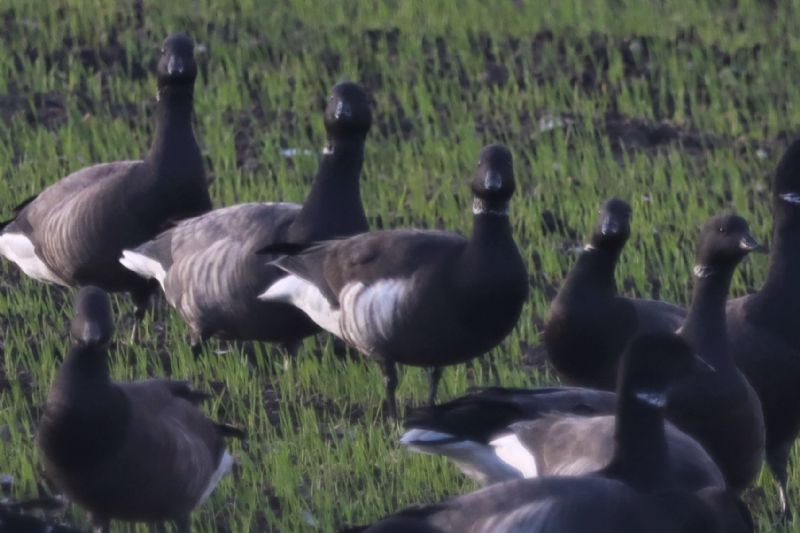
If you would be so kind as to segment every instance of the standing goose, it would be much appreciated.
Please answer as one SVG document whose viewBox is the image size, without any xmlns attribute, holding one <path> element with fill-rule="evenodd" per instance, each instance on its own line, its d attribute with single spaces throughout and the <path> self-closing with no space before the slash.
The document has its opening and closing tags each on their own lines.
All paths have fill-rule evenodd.
<svg viewBox="0 0 800 533">
<path fill-rule="evenodd" d="M 501 342 L 515 326 L 528 293 L 528 281 L 526 268 L 514 241 L 508 215 L 508 205 L 515 187 L 511 152 L 502 145 L 489 145 L 482 150 L 472 183 L 474 223 L 471 239 L 440 231 L 395 230 L 371 232 L 342 240 L 323 243 L 296 255 L 283 257 L 273 263 L 290 274 L 270 287 L 259 297 L 264 300 L 290 303 L 305 312 L 316 323 L 382 364 L 386 382 L 387 409 L 390 417 L 396 416 L 395 390 L 397 385 L 396 363 L 434 367 L 429 400 L 433 402 L 442 367 L 463 362 L 483 354 Z"/>
<path fill-rule="evenodd" d="M 781 510 L 788 519 L 790 512 L 787 503 L 787 466 L 791 448 L 800 430 L 800 306 L 800 188 L 800 140 L 795 140 L 787 150 L 778 166 L 773 187 L 773 242 L 766 282 L 758 293 L 731 300 L 727 303 L 727 326 L 731 352 L 736 363 L 758 394 L 761 401 L 766 431 L 766 462 L 778 483 Z"/>
<path fill-rule="evenodd" d="M 362 88 L 355 83 L 343 82 L 334 87 L 325 112 L 325 123 L 328 139 L 316 177 L 308 196 L 302 206 L 289 203 L 246 203 L 220 209 L 183 222 L 135 249 L 124 251 L 121 264 L 142 276 L 159 280 L 170 305 L 177 309 L 190 328 L 193 351 L 198 352 L 203 341 L 214 334 L 228 339 L 293 342 L 320 330 L 303 312 L 285 304 L 260 301 L 257 294 L 286 274 L 281 269 L 269 264 L 255 251 L 275 243 L 303 244 L 366 232 L 368 227 L 360 196 L 359 180 L 364 156 L 365 139 L 372 123 L 368 97 Z"/>
<path fill-rule="evenodd" d="M 172 221 L 208 211 L 211 207 L 201 154 L 192 130 L 193 90 L 197 71 L 191 39 L 183 34 L 173 34 L 165 40 L 157 70 L 158 94 L 157 123 L 152 144 L 144 160 L 116 162 L 96 165 L 74 172 L 18 206 L 15 218 L 0 225 L 0 254 L 16 264 L 29 276 L 38 280 L 66 286 L 96 285 L 109 292 L 129 292 L 135 302 L 138 317 L 143 316 L 152 288 L 149 282 L 119 265 L 118 259 L 123 249 L 149 240 Z"/>
<path fill-rule="evenodd" d="M 691 309 L 681 332 L 701 357 L 718 371 L 699 372 L 683 385 L 673 386 L 668 407 L 668 431 L 674 470 L 687 488 L 720 485 L 718 465 L 728 487 L 740 491 L 748 486 L 760 469 L 764 448 L 763 423 L 757 396 L 730 359 L 727 349 L 724 307 L 729 283 L 736 266 L 746 254 L 760 247 L 749 234 L 747 223 L 739 216 L 725 215 L 711 218 L 700 235 L 695 273 L 698 277 Z M 606 464 L 614 447 L 610 441 L 615 398 L 610 392 L 577 388 L 553 388 L 527 391 L 495 388 L 460 398 L 443 405 L 419 411 L 406 422 L 407 432 L 400 441 L 414 451 L 447 455 L 458 463 L 462 470 L 483 482 L 502 479 L 557 474 L 583 474 Z"/>
<path fill-rule="evenodd" d="M 610 198 L 602 206 L 589 243 L 582 251 L 550 307 L 544 334 L 544 341 L 550 361 L 565 381 L 576 385 L 613 391 L 616 386 L 618 361 L 626 345 L 635 334 L 656 331 L 674 332 L 682 323 L 686 315 L 685 309 L 661 301 L 625 298 L 617 294 L 614 272 L 622 250 L 630 235 L 631 207 L 621 199 Z"/>
<path fill-rule="evenodd" d="M 512 481 L 501 483 L 437 504 L 408 509 L 363 530 L 373 533 L 399 531 L 402 524 L 407 531 L 493 533 L 497 532 L 556 533 L 640 533 L 644 531 L 655 533 L 741 533 L 753 531 L 752 521 L 747 510 L 734 494 L 722 489 L 707 489 L 699 493 L 676 488 L 671 474 L 664 420 L 664 410 L 671 387 L 690 374 L 697 363 L 688 344 L 673 334 L 658 333 L 640 336 L 631 342 L 622 360 L 623 373 L 620 378 L 620 400 L 617 407 L 614 453 L 609 465 L 596 473 L 583 477 L 547 477 Z"/>
<path fill-rule="evenodd" d="M 743 258 L 751 252 L 764 250 L 750 234 L 747 222 L 741 217 L 729 214 L 712 217 L 702 230 L 693 271 L 696 279 L 689 314 L 679 333 L 701 357 L 716 369 L 714 373 L 697 374 L 672 391 L 668 408 L 668 417 L 677 427 L 698 440 L 714 459 L 725 476 L 728 487 L 740 492 L 751 484 L 760 471 L 764 456 L 764 421 L 758 397 L 731 357 L 726 328 L 726 300 L 734 271 Z"/>
<path fill-rule="evenodd" d="M 112 319 L 108 295 L 96 287 L 84 287 L 76 296 L 74 316 L 71 325 L 72 346 L 59 370 L 49 395 L 37 438 L 47 474 L 67 497 L 90 512 L 93 526 L 99 531 L 108 531 L 110 520 L 158 522 L 168 520 L 177 521 L 180 531 L 189 531 L 189 512 L 205 501 L 232 465 L 233 459 L 224 447 L 223 436 L 237 434 L 233 429 L 210 421 L 195 405 L 206 396 L 191 389 L 186 382 L 161 379 L 133 382 L 112 382 L 109 375 L 107 348 L 113 332 Z"/>
</svg>

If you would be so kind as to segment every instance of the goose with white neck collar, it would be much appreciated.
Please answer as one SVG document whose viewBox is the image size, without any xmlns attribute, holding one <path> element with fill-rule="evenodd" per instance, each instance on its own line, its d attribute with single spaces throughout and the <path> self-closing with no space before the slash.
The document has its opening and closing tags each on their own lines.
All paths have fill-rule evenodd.
<svg viewBox="0 0 800 533">
<path fill-rule="evenodd" d="M 788 463 L 792 446 L 800 431 L 800 303 L 800 140 L 795 140 L 787 149 L 777 167 L 772 189 L 773 233 L 767 278 L 761 290 L 754 294 L 730 300 L 727 305 L 727 325 L 731 354 L 760 397 L 764 415 L 766 431 L 766 461 L 778 484 L 781 511 L 787 519 L 791 515 L 787 500 Z"/>
<path fill-rule="evenodd" d="M 669 420 L 703 445 L 719 466 L 725 477 L 728 487 L 740 492 L 748 487 L 759 473 L 764 457 L 764 422 L 758 397 L 743 374 L 739 371 L 730 353 L 726 327 L 725 305 L 730 284 L 736 268 L 749 253 L 764 250 L 750 234 L 747 222 L 739 216 L 729 214 L 712 217 L 702 229 L 697 248 L 696 261 L 693 271 L 695 278 L 692 302 L 687 318 L 678 332 L 716 372 L 699 374 L 686 380 L 672 391 L 668 411 Z"/>
<path fill-rule="evenodd" d="M 198 353 L 204 340 L 212 336 L 241 341 L 294 342 L 319 331 L 318 327 L 300 311 L 286 304 L 259 301 L 258 293 L 285 275 L 282 270 L 268 264 L 270 258 L 254 252 L 272 244 L 304 245 L 321 240 L 345 237 L 367 231 L 368 225 L 361 201 L 359 183 L 364 157 L 365 142 L 372 120 L 369 98 L 363 88 L 353 82 L 341 82 L 333 88 L 323 117 L 328 137 L 311 190 L 302 205 L 291 203 L 248 203 L 225 207 L 183 222 L 137 248 L 124 251 L 121 263 L 141 276 L 158 280 L 169 302 L 189 325 L 193 350 Z"/>
<path fill-rule="evenodd" d="M 545 327 L 544 340 L 548 356 L 565 383 L 611 391 L 615 389 L 618 372 L 618 361 L 626 345 L 635 335 L 648 332 L 674 332 L 685 319 L 686 310 L 663 301 L 628 298 L 617 294 L 614 272 L 622 251 L 630 235 L 631 206 L 619 198 L 612 198 L 603 203 L 589 242 L 579 256 L 550 307 Z"/>
<path fill-rule="evenodd" d="M 483 149 L 472 181 L 474 222 L 472 236 L 468 239 L 454 233 L 412 230 L 376 231 L 337 241 L 325 242 L 297 254 L 284 257 L 272 263 L 290 274 L 265 290 L 259 297 L 267 301 L 290 303 L 304 312 L 321 327 L 338 336 L 363 353 L 382 364 L 386 380 L 387 409 L 389 416 L 396 416 L 395 390 L 397 383 L 396 364 L 434 367 L 429 400 L 433 403 L 442 367 L 463 362 L 483 354 L 501 342 L 515 326 L 528 293 L 527 270 L 514 241 L 507 207 L 515 188 L 511 152 L 502 145 L 490 145 Z"/>
<path fill-rule="evenodd" d="M 169 36 L 164 42 L 157 68 L 158 97 L 155 132 L 150 149 L 143 160 L 115 162 L 91 166 L 74 172 L 18 206 L 14 219 L 0 224 L 0 254 L 16 264 L 29 276 L 38 280 L 66 286 L 96 285 L 109 292 L 130 292 L 137 307 L 137 316 L 142 316 L 153 288 L 153 284 L 119 265 L 118 258 L 124 248 L 135 246 L 150 239 L 171 222 L 208 211 L 212 207 L 201 153 L 194 136 L 191 122 L 195 79 L 198 71 L 193 54 L 193 43 L 187 35 L 179 33 Z"/>
</svg>

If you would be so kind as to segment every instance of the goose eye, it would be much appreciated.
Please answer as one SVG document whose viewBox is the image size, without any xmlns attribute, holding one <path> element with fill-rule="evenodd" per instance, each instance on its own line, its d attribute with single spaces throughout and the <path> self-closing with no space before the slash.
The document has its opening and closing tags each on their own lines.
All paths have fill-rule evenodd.
<svg viewBox="0 0 800 533">
<path fill-rule="evenodd" d="M 725 228 L 721 226 L 721 227 L 718 228 L 718 231 L 721 233 L 725 233 Z"/>
</svg>

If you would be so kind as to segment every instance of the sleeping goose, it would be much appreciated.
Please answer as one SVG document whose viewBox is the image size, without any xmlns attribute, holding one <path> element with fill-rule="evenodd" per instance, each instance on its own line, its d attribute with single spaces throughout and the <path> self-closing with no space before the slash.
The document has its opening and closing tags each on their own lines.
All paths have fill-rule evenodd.
<svg viewBox="0 0 800 533">
<path fill-rule="evenodd" d="M 623 357 L 616 420 L 613 457 L 607 467 L 584 477 L 546 477 L 503 482 L 436 504 L 407 509 L 370 527 L 350 530 L 383 533 L 403 531 L 493 533 L 515 532 L 538 533 L 642 533 L 744 533 L 753 531 L 753 523 L 748 511 L 733 492 L 717 488 L 696 492 L 677 487 L 671 471 L 664 420 L 664 410 L 672 386 L 694 372 L 708 373 L 708 369 L 695 369 L 698 364 L 688 343 L 673 334 L 653 333 L 634 338 Z"/>
<path fill-rule="evenodd" d="M 155 134 L 149 151 L 143 160 L 119 161 L 86 167 L 67 176 L 18 206 L 14 218 L 0 224 L 0 255 L 15 263 L 29 276 L 37 280 L 65 286 L 97 285 L 108 292 L 130 292 L 137 309 L 137 317 L 143 316 L 152 288 L 151 283 L 122 267 L 117 261 L 123 249 L 147 241 L 173 221 L 208 211 L 211 207 L 201 153 L 194 136 L 191 123 L 194 84 L 197 73 L 191 38 L 179 33 L 169 36 L 164 42 L 157 68 L 158 96 Z"/>
<path fill-rule="evenodd" d="M 637 334 L 654 331 L 674 332 L 687 316 L 684 309 L 662 301 L 627 298 L 617 294 L 614 272 L 622 250 L 630 235 L 631 207 L 623 200 L 612 198 L 604 202 L 590 240 L 579 256 L 550 307 L 544 333 L 544 341 L 549 359 L 565 382 L 579 386 L 609 390 L 615 390 L 619 357 L 630 339 Z"/>
<path fill-rule="evenodd" d="M 232 340 L 252 340 L 291 343 L 320 330 L 303 312 L 283 303 L 267 302 L 257 299 L 258 292 L 286 275 L 282 270 L 268 263 L 268 258 L 254 254 L 257 250 L 274 243 L 302 244 L 360 233 L 369 230 L 361 202 L 359 182 L 364 155 L 365 138 L 372 124 L 368 96 L 356 83 L 344 82 L 334 86 L 325 113 L 325 123 L 328 139 L 312 188 L 302 206 L 290 203 L 245 203 L 215 210 L 198 217 L 186 220 L 139 247 L 124 251 L 121 264 L 145 278 L 159 280 L 167 299 L 190 327 L 192 351 L 199 352 L 203 341 L 213 335 Z"/>
<path fill-rule="evenodd" d="M 290 303 L 304 312 L 321 327 L 334 334 L 382 365 L 386 381 L 387 412 L 390 417 L 396 416 L 395 390 L 397 385 L 396 363 L 433 368 L 429 401 L 433 402 L 442 367 L 463 362 L 483 354 L 501 342 L 515 326 L 528 293 L 527 271 L 513 238 L 507 206 L 515 188 L 511 152 L 502 145 L 489 145 L 482 150 L 472 183 L 474 223 L 472 236 L 468 239 L 456 234 L 437 231 L 400 230 L 371 232 L 341 240 L 325 242 L 272 263 L 289 274 L 264 290 L 260 298 L 266 301 Z"/>
<path fill-rule="evenodd" d="M 226 450 L 223 437 L 238 434 L 235 429 L 210 421 L 196 405 L 205 395 L 192 389 L 187 382 L 159 379 L 131 382 L 114 382 L 110 380 L 107 348 L 114 330 L 108 295 L 98 288 L 86 286 L 77 293 L 71 328 L 72 346 L 57 374 L 49 395 L 37 439 L 47 475 L 69 499 L 89 511 L 93 526 L 98 531 L 108 531 L 110 520 L 159 522 L 169 520 L 177 522 L 180 531 L 189 531 L 189 513 L 207 499 L 233 463 L 232 457 Z"/>
</svg>

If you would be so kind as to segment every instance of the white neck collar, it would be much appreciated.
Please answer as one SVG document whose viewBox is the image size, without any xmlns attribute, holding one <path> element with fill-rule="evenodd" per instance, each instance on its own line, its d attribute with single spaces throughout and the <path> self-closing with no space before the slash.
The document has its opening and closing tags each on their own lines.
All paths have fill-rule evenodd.
<svg viewBox="0 0 800 533">
<path fill-rule="evenodd" d="M 792 204 L 800 204 L 800 193 L 793 192 L 784 193 L 779 195 L 780 198 L 785 201 Z"/>
<path fill-rule="evenodd" d="M 698 264 L 693 267 L 693 272 L 696 277 L 701 279 L 706 278 L 712 275 L 713 271 L 712 267 L 706 265 L 702 265 Z"/>
<path fill-rule="evenodd" d="M 479 198 L 474 198 L 473 203 L 473 214 L 477 215 L 482 214 L 487 214 L 501 216 L 509 216 L 509 211 L 508 202 L 504 203 L 501 208 L 491 208 L 487 206 L 486 202 Z"/>
</svg>

